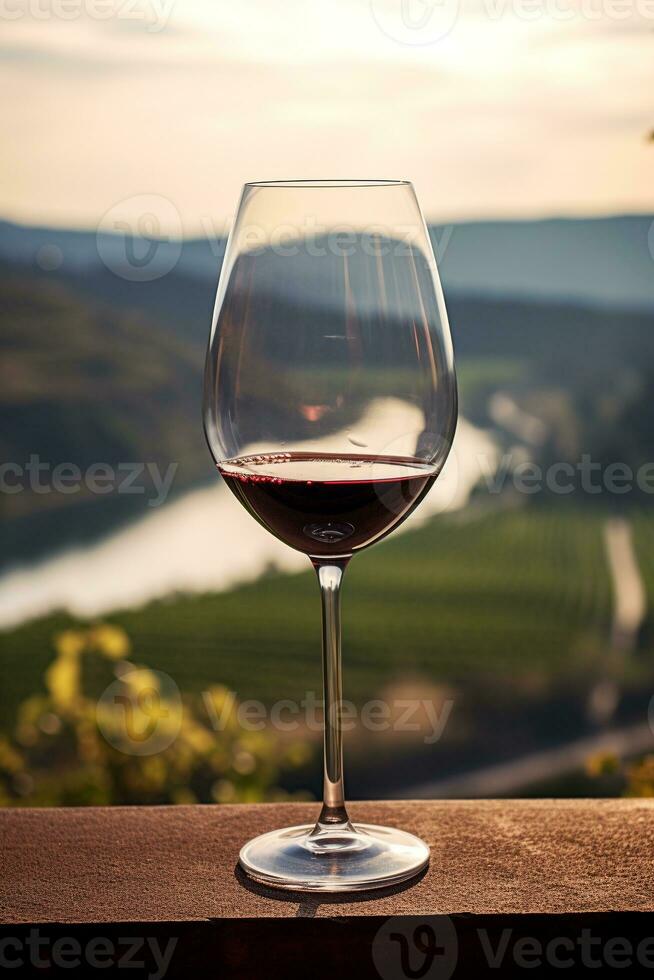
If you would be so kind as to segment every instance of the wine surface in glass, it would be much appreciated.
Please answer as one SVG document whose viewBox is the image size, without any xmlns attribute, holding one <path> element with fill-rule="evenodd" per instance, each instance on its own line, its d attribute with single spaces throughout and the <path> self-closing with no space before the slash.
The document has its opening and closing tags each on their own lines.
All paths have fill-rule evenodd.
<svg viewBox="0 0 654 980">
<path fill-rule="evenodd" d="M 232 491 L 249 512 L 268 530 L 291 547 L 314 557 L 345 557 L 371 544 L 387 534 L 406 518 L 433 484 L 437 474 L 435 467 L 411 457 L 298 453 L 294 452 L 244 456 L 219 463 L 218 469 Z"/>
</svg>

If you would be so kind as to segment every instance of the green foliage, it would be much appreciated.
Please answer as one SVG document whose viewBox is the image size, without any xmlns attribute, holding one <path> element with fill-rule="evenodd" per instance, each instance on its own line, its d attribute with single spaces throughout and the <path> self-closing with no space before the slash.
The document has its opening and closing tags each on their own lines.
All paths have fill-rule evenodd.
<svg viewBox="0 0 654 980">
<path fill-rule="evenodd" d="M 63 631 L 55 636 L 55 656 L 44 674 L 45 693 L 33 694 L 20 704 L 13 733 L 0 736 L 0 805 L 90 805 L 148 803 L 229 802 L 284 798 L 274 785 L 281 770 L 305 763 L 310 750 L 300 741 L 281 740 L 269 732 L 244 730 L 237 721 L 238 703 L 225 687 L 213 684 L 204 693 L 204 699 L 181 695 L 167 677 L 129 661 L 130 643 L 125 631 L 115 625 L 103 624 Z M 218 732 L 210 724 L 214 718 L 222 720 Z"/>
<path fill-rule="evenodd" d="M 654 798 L 654 755 L 650 754 L 631 760 L 622 759 L 611 753 L 601 753 L 588 759 L 585 766 L 585 775 L 588 782 L 586 792 L 594 796 L 621 796 L 631 798 Z"/>
<path fill-rule="evenodd" d="M 654 755 L 650 754 L 635 762 L 630 763 L 626 767 L 626 784 L 624 795 L 630 797 L 650 798 L 654 796 Z"/>
<path fill-rule="evenodd" d="M 634 514 L 632 523 L 633 531 L 633 540 L 639 568 L 643 578 L 648 598 L 648 609 L 654 609 L 654 515 L 646 510 L 641 509 Z"/>
</svg>

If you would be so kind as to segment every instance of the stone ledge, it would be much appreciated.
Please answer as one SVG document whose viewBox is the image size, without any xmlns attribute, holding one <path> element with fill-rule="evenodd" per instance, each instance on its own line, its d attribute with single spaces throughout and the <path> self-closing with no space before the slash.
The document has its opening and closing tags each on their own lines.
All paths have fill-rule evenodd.
<svg viewBox="0 0 654 980">
<path fill-rule="evenodd" d="M 499 942 L 506 928 L 529 937 L 571 937 L 577 943 L 582 929 L 593 928 L 603 937 L 629 937 L 634 944 L 654 932 L 654 800 L 530 801 L 377 802 L 351 804 L 353 819 L 399 826 L 423 837 L 431 847 L 430 870 L 412 885 L 349 897 L 281 893 L 252 885 L 235 868 L 242 842 L 267 829 L 309 821 L 316 816 L 317 805 L 293 804 L 21 810 L 0 810 L 1 853 L 0 914 L 3 936 L 23 936 L 36 925 L 53 937 L 78 936 L 175 936 L 180 941 L 167 977 L 182 976 L 192 968 L 211 969 L 215 976 L 321 976 L 340 969 L 341 976 L 380 977 L 371 959 L 375 938 L 389 917 L 410 918 L 449 917 L 458 936 L 459 962 L 454 977 L 485 972 L 476 936 L 484 929 Z M 506 967 L 489 975 L 515 975 Z"/>
</svg>

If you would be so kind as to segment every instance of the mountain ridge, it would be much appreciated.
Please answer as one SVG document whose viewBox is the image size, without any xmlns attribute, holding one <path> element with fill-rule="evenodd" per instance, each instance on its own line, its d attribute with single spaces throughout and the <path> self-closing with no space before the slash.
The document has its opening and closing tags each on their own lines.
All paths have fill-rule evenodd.
<svg viewBox="0 0 654 980">
<path fill-rule="evenodd" d="M 429 225 L 444 289 L 479 294 L 564 300 L 627 309 L 654 310 L 654 214 L 634 214 L 584 218 L 546 218 L 533 220 L 477 221 Z M 133 236 L 103 232 L 31 227 L 0 220 L 0 258 L 41 268 L 53 267 L 72 272 L 87 272 L 103 267 L 119 279 L 121 266 L 127 266 L 127 239 L 138 242 Z M 152 239 L 162 269 L 171 268 L 215 288 L 225 246 L 224 236 L 213 239 L 196 237 L 183 240 Z M 152 270 L 156 281 L 165 277 Z"/>
</svg>

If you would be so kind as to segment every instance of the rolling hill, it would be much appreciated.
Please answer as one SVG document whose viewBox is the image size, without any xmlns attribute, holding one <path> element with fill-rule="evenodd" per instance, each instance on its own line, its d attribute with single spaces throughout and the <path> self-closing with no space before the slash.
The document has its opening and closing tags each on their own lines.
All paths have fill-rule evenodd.
<svg viewBox="0 0 654 980">
<path fill-rule="evenodd" d="M 612 306 L 623 309 L 654 309 L 654 215 L 641 214 L 590 218 L 564 218 L 541 220 L 467 222 L 444 226 L 433 223 L 430 228 L 444 289 L 462 292 Z M 89 274 L 102 263 L 97 244 L 110 267 L 116 271 L 125 260 L 125 240 L 122 235 L 102 233 L 99 239 L 93 231 L 28 227 L 0 221 L 0 259 L 38 266 L 44 245 L 55 249 L 56 260 L 65 272 Z M 157 260 L 195 280 L 207 280 L 213 293 L 226 242 L 219 233 L 214 239 L 192 239 L 182 242 L 157 240 Z"/>
</svg>

